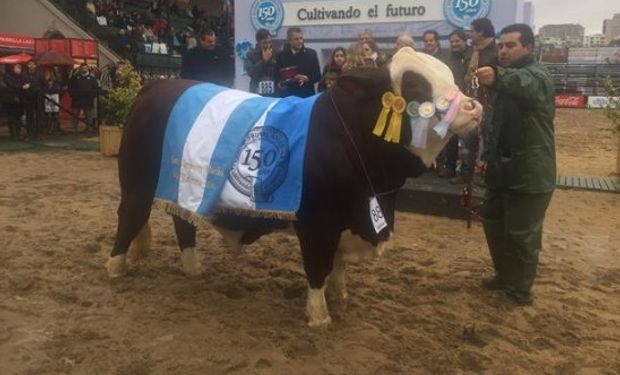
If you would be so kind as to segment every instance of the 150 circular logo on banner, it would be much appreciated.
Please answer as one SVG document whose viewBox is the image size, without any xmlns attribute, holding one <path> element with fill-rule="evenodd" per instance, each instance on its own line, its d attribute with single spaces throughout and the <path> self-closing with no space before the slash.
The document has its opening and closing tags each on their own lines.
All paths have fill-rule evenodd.
<svg viewBox="0 0 620 375">
<path fill-rule="evenodd" d="M 255 29 L 267 29 L 274 37 L 284 21 L 284 9 L 280 0 L 255 0 L 251 8 L 251 22 Z"/>
<path fill-rule="evenodd" d="M 491 4 L 491 0 L 444 0 L 444 13 L 449 23 L 458 28 L 468 28 L 473 20 L 485 17 L 489 15 Z"/>
<path fill-rule="evenodd" d="M 259 126 L 252 129 L 246 137 L 238 155 L 237 160 L 229 174 L 229 181 L 237 191 L 248 197 L 254 202 L 268 202 L 272 200 L 272 195 L 284 182 L 288 173 L 288 167 L 290 159 L 289 142 L 287 135 L 277 128 L 266 126 Z"/>
</svg>

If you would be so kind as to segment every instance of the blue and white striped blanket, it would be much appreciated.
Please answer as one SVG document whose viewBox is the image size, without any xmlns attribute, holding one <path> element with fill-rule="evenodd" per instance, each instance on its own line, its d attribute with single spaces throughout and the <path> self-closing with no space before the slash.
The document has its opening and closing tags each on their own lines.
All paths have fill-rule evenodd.
<svg viewBox="0 0 620 375">
<path fill-rule="evenodd" d="M 307 133 L 312 109 L 317 96 L 304 99 L 290 97 L 282 99 L 261 97 L 257 95 L 209 84 L 199 84 L 189 88 L 179 97 L 170 114 L 164 139 L 160 174 L 155 196 L 157 201 L 164 204 L 168 210 L 191 221 L 211 215 L 216 211 L 228 211 L 255 216 L 276 217 L 294 219 L 301 200 L 304 157 Z"/>
</svg>

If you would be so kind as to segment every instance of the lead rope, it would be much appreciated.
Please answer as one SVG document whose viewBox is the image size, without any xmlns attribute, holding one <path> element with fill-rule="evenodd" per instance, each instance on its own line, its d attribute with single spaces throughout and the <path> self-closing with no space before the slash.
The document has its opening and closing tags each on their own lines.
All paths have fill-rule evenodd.
<svg viewBox="0 0 620 375">
<path fill-rule="evenodd" d="M 472 175 L 467 178 L 467 182 L 462 188 L 461 201 L 461 205 L 467 213 L 467 229 L 471 228 L 473 218 L 480 218 L 478 211 L 479 206 L 475 207 L 472 206 L 472 195 L 473 191 L 472 182 L 474 176 L 476 172 L 476 168 L 478 163 L 478 157 L 480 138 L 482 136 L 484 129 L 484 121 L 485 113 L 483 112 L 480 125 L 477 129 L 476 137 L 474 141 L 473 150 L 469 150 L 473 157 Z M 485 110 L 487 105 L 488 94 L 485 89 L 480 89 L 479 79 L 478 78 L 475 71 L 473 71 L 471 80 L 469 93 L 472 97 L 480 102 Z M 482 170 L 479 172 L 482 174 Z"/>
<path fill-rule="evenodd" d="M 329 91 L 331 102 L 339 119 L 341 124 L 345 131 L 351 143 L 358 158 L 364 174 L 367 180 L 368 185 L 374 197 L 378 196 L 374 189 L 363 159 L 355 142 L 351 134 L 348 129 L 344 120 L 341 114 L 336 105 L 333 95 L 332 88 Z M 388 193 L 381 193 L 384 195 Z"/>
</svg>

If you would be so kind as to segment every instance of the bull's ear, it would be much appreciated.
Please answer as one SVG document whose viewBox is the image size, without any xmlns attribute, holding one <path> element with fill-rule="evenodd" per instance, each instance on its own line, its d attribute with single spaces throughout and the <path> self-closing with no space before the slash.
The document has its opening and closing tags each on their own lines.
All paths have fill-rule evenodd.
<svg viewBox="0 0 620 375">
<path fill-rule="evenodd" d="M 338 78 L 337 85 L 339 87 L 354 97 L 361 99 L 367 99 L 375 96 L 379 96 L 390 89 L 390 80 L 388 68 L 379 68 L 359 67 L 346 71 Z"/>
</svg>

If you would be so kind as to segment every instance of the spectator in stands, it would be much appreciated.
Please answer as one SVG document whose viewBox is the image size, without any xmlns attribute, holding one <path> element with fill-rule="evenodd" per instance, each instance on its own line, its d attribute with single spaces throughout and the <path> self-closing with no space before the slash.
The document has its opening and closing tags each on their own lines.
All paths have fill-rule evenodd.
<svg viewBox="0 0 620 375">
<path fill-rule="evenodd" d="M 215 33 L 212 29 L 208 29 L 199 33 L 199 41 L 200 45 L 186 52 L 183 57 L 181 71 L 181 77 L 187 79 L 192 79 L 217 84 L 222 86 L 231 87 L 234 79 L 234 64 L 230 55 L 221 47 L 217 45 L 217 38 Z"/>
<path fill-rule="evenodd" d="M 153 29 L 151 25 L 145 25 L 143 30 L 143 34 L 142 36 L 145 43 L 152 43 L 156 41 L 156 36 L 153 31 Z"/>
<path fill-rule="evenodd" d="M 490 20 L 486 18 L 475 19 L 471 24 L 472 45 L 473 49 L 469 60 L 465 78 L 465 83 L 470 86 L 473 72 L 480 67 L 487 66 L 497 66 L 497 49 L 494 38 L 495 34 L 494 26 Z"/>
<path fill-rule="evenodd" d="M 466 61 L 468 61 L 471 55 L 471 49 L 467 44 L 467 36 L 465 32 L 461 30 L 454 30 L 449 34 L 449 38 L 451 49 L 451 51 L 449 55 L 448 64 L 454 76 L 455 82 L 461 91 L 465 91 L 465 83 L 464 79 L 466 71 Z"/>
<path fill-rule="evenodd" d="M 470 157 L 474 152 L 471 145 L 471 139 L 478 133 L 475 131 L 470 135 L 461 135 L 452 137 L 438 158 L 439 164 L 444 166 L 445 170 L 438 172 L 442 175 L 454 176 L 451 181 L 453 183 L 463 183 L 465 175 L 463 172 L 468 172 L 468 168 L 473 168 L 474 161 Z M 455 30 L 449 34 L 449 38 L 451 49 L 446 62 L 453 74 L 455 82 L 461 91 L 465 91 L 464 79 L 465 75 L 465 62 L 471 53 L 470 49 L 467 45 L 467 37 L 464 31 L 460 30 Z M 467 166 L 461 165 L 461 174 L 456 176 L 457 163 L 459 156 L 459 141 L 463 144 L 462 155 L 467 162 Z"/>
<path fill-rule="evenodd" d="M 92 0 L 88 0 L 86 3 L 86 9 L 94 16 L 98 15 L 97 14 L 97 10 L 95 5 L 93 1 Z"/>
<path fill-rule="evenodd" d="M 440 41 L 439 34 L 434 30 L 428 30 L 424 32 L 423 37 L 424 47 L 423 52 L 432 56 L 442 61 L 442 62 L 446 62 L 448 58 L 447 54 L 441 49 L 440 45 Z"/>
<path fill-rule="evenodd" d="M 386 59 L 384 54 L 379 50 L 377 45 L 373 40 L 369 40 L 360 44 L 361 46 L 364 58 L 367 62 L 367 66 L 381 67 L 386 63 Z"/>
<path fill-rule="evenodd" d="M 121 57 L 125 59 L 129 58 L 131 50 L 131 41 L 125 29 L 120 29 L 117 36 L 116 35 L 110 44 L 111 48 L 118 53 Z"/>
<path fill-rule="evenodd" d="M 40 90 L 41 76 L 37 69 L 37 65 L 34 60 L 30 60 L 27 64 L 27 68 L 24 74 L 23 94 L 21 99 L 26 113 L 26 130 L 30 139 L 39 139 L 39 129 L 41 122 L 42 100 L 40 96 Z"/>
<path fill-rule="evenodd" d="M 23 86 L 25 85 L 24 77 L 22 67 L 20 64 L 15 64 L 10 71 L 8 71 L 4 77 L 4 81 L 7 87 L 11 92 L 11 94 L 7 96 L 6 100 L 4 104 L 8 118 L 9 131 L 11 139 L 19 139 L 22 125 L 21 118 L 24 112 L 22 97 Z"/>
<path fill-rule="evenodd" d="M 343 67 L 347 60 L 346 50 L 342 47 L 336 47 L 331 54 L 330 62 L 324 66 L 323 70 L 323 74 L 325 74 L 329 71 L 333 71 L 339 73 L 340 73 Z"/>
<path fill-rule="evenodd" d="M 50 134 L 57 132 L 61 132 L 58 116 L 59 112 L 59 107 L 61 86 L 56 77 L 53 70 L 48 69 L 44 72 L 41 87 L 44 100 L 43 106 L 44 110 L 44 123 L 43 128 Z"/>
<path fill-rule="evenodd" d="M 315 94 L 315 85 L 321 78 L 317 53 L 312 49 L 305 47 L 302 30 L 298 27 L 290 27 L 287 31 L 287 43 L 283 50 L 276 58 L 276 81 L 280 96 L 284 97 L 289 96 L 308 97 Z"/>
<path fill-rule="evenodd" d="M 341 73 L 344 66 L 347 60 L 346 51 L 343 47 L 336 47 L 331 54 L 330 62 L 324 66 L 322 73 L 322 78 L 319 84 L 318 88 L 320 92 L 324 91 L 330 87 L 337 79 Z"/>
<path fill-rule="evenodd" d="M 374 39 L 372 33 L 368 30 L 362 30 L 358 35 L 358 43 L 364 43 L 370 41 L 374 41 Z"/>
<path fill-rule="evenodd" d="M 264 29 L 259 29 L 256 33 L 256 47 L 252 50 L 248 52 L 247 58 L 244 63 L 244 67 L 251 79 L 250 84 L 250 92 L 257 93 L 264 96 L 276 96 L 275 83 L 275 72 L 276 60 L 273 52 L 272 39 L 268 30 Z"/>
<path fill-rule="evenodd" d="M 72 100 L 71 109 L 72 107 L 72 125 L 75 132 L 78 131 L 79 112 L 83 110 L 86 118 L 86 131 L 91 131 L 95 133 L 96 129 L 94 107 L 94 100 L 97 96 L 98 86 L 97 80 L 90 72 L 89 67 L 86 63 L 82 63 L 79 68 L 79 71 L 70 78 L 68 87 Z"/>
<path fill-rule="evenodd" d="M 414 49 L 415 49 L 415 43 L 413 37 L 406 33 L 401 33 L 397 38 L 395 42 L 395 47 L 394 49 L 396 53 L 399 50 L 404 47 L 410 47 Z"/>
<path fill-rule="evenodd" d="M 335 71 L 329 70 L 323 76 L 319 84 L 319 92 L 322 92 L 327 90 L 334 86 L 337 81 L 339 76 L 341 74 Z"/>
<path fill-rule="evenodd" d="M 478 134 L 470 140 L 467 141 L 468 148 L 474 150 L 475 154 L 470 156 L 476 160 L 483 159 L 480 150 L 485 151 L 479 146 L 486 143 L 485 138 L 490 130 L 490 124 L 492 105 L 495 95 L 494 86 L 482 86 L 478 89 L 473 89 L 472 86 L 474 74 L 477 69 L 483 67 L 496 67 L 498 64 L 498 52 L 495 40 L 495 30 L 491 21 L 486 18 L 475 19 L 471 24 L 472 52 L 469 61 L 466 61 L 466 73 L 465 78 L 466 94 L 479 100 L 483 105 L 485 115 L 482 125 L 477 129 Z M 467 180 L 473 177 L 475 170 L 475 162 L 473 167 L 466 164 L 462 174 L 463 178 Z"/>
<path fill-rule="evenodd" d="M 193 34 L 189 32 L 186 32 L 185 35 L 184 39 L 185 41 L 185 51 L 188 51 L 196 47 L 197 47 L 197 41 Z"/>
</svg>

